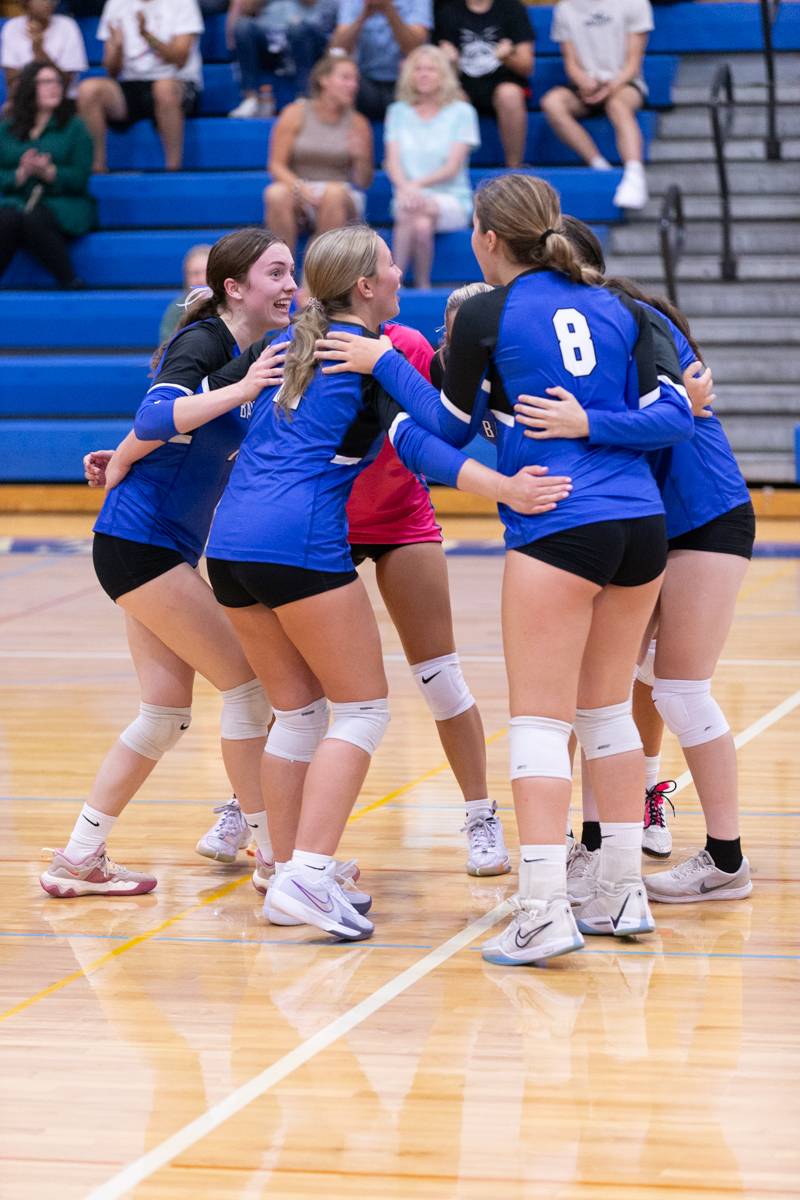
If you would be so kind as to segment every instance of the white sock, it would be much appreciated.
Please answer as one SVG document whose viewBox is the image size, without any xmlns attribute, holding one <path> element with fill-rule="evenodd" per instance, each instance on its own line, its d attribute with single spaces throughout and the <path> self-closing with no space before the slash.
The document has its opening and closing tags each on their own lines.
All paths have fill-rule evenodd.
<svg viewBox="0 0 800 1200">
<path fill-rule="evenodd" d="M 520 846 L 519 887 L 519 896 L 524 899 L 549 900 L 554 894 L 566 892 L 566 860 L 567 852 L 566 843 L 556 844 L 528 844 Z"/>
<path fill-rule="evenodd" d="M 269 832 L 267 814 L 263 809 L 256 813 L 249 813 L 242 810 L 242 814 L 251 831 L 257 847 L 263 859 L 268 862 L 273 862 L 273 852 Z"/>
<path fill-rule="evenodd" d="M 601 844 L 599 870 L 599 878 L 605 882 L 615 883 L 631 877 L 638 878 L 641 874 L 641 850 L 643 826 L 642 820 L 637 822 L 601 822 Z"/>
<path fill-rule="evenodd" d="M 612 169 L 611 163 L 602 155 L 598 153 L 590 161 L 590 168 L 597 170 L 608 170 Z"/>
<path fill-rule="evenodd" d="M 321 873 L 333 860 L 332 856 L 303 851 L 295 849 L 292 856 L 291 862 L 292 866 L 306 870 L 310 869 L 316 873 Z"/>
<path fill-rule="evenodd" d="M 479 815 L 485 817 L 493 815 L 494 811 L 494 804 L 490 799 L 486 798 L 478 800 L 465 802 L 465 806 L 467 821 Z"/>
<path fill-rule="evenodd" d="M 624 173 L 635 175 L 644 173 L 644 166 L 642 162 L 637 160 L 631 160 L 624 164 Z"/>
<path fill-rule="evenodd" d="M 64 852 L 67 858 L 74 862 L 80 861 L 101 847 L 107 840 L 118 818 L 105 814 L 85 803 L 77 820 Z"/>
<path fill-rule="evenodd" d="M 659 782 L 660 764 L 660 754 L 653 756 L 645 756 L 644 760 L 645 766 L 645 783 L 646 789 L 649 789 Z"/>
<path fill-rule="evenodd" d="M 283 872 L 289 864 L 285 862 L 274 861 L 275 875 L 276 877 L 283 873 Z"/>
</svg>

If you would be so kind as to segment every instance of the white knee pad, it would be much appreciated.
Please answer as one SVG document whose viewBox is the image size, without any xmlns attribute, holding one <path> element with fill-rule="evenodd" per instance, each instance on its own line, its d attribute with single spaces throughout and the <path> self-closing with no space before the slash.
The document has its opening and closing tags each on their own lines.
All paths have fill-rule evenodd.
<svg viewBox="0 0 800 1200">
<path fill-rule="evenodd" d="M 303 707 L 293 710 L 284 710 L 274 709 L 275 721 L 269 733 L 265 752 L 291 761 L 310 762 L 328 727 L 328 705 L 325 696 Z"/>
<path fill-rule="evenodd" d="M 373 755 L 381 741 L 390 719 L 387 698 L 368 701 L 332 704 L 333 721 L 326 735 L 327 738 L 346 741 Z"/>
<path fill-rule="evenodd" d="M 141 703 L 139 716 L 120 734 L 120 740 L 133 751 L 148 759 L 159 760 L 163 754 L 172 748 L 191 724 L 191 708 L 173 708 Z"/>
<path fill-rule="evenodd" d="M 606 757 L 631 751 L 642 749 L 642 742 L 631 713 L 631 699 L 619 704 L 591 709 L 577 709 L 574 729 L 587 760 Z"/>
<path fill-rule="evenodd" d="M 568 723 L 555 719 L 532 716 L 511 717 L 509 738 L 511 767 L 510 776 L 512 780 L 529 777 L 556 778 L 572 781 L 572 771 L 568 748 L 572 728 Z"/>
<path fill-rule="evenodd" d="M 261 685 L 256 678 L 233 689 L 222 692 L 223 702 L 220 725 L 221 738 L 229 740 L 242 740 L 266 737 L 268 726 L 272 716 L 272 708 Z"/>
<path fill-rule="evenodd" d="M 411 670 L 415 680 L 436 721 L 450 720 L 468 710 L 475 702 L 462 673 L 457 652 L 412 665 Z"/>
<path fill-rule="evenodd" d="M 655 677 L 653 691 L 653 700 L 657 710 L 667 726 L 677 737 L 681 747 L 690 747 L 714 740 L 729 731 L 729 725 L 720 707 L 711 695 L 711 680 L 687 680 L 663 679 Z"/>
<path fill-rule="evenodd" d="M 655 669 L 654 669 L 656 649 L 656 641 L 654 638 L 650 643 L 644 659 L 636 666 L 634 678 L 643 684 L 651 688 L 654 686 L 655 678 Z"/>
</svg>

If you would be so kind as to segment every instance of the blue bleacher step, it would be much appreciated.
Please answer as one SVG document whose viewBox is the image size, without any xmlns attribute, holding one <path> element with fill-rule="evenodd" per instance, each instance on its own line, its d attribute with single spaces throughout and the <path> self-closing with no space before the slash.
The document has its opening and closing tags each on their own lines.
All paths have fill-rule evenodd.
<svg viewBox="0 0 800 1200">
<path fill-rule="evenodd" d="M 272 121 L 259 119 L 240 121 L 218 118 L 200 117 L 186 123 L 184 165 L 187 170 L 265 169 Z M 150 121 L 141 121 L 124 132 L 112 131 L 107 139 L 110 170 L 159 170 L 163 168 L 163 155 L 155 128 Z M 579 158 L 555 136 L 542 113 L 530 113 L 525 154 L 526 162 L 540 165 L 579 165 Z M 484 119 L 481 123 L 482 144 L 471 158 L 472 166 L 503 164 L 503 155 L 496 124 Z M 611 124 L 604 117 L 591 119 L 585 124 L 604 155 L 612 162 L 619 162 Z M 657 116 L 652 110 L 639 113 L 639 121 L 647 146 L 656 133 Z M 382 129 L 377 128 L 375 149 L 376 163 L 383 159 Z"/>
<path fill-rule="evenodd" d="M 0 418 L 29 417 L 92 417 L 130 419 L 148 386 L 149 357 L 142 353 L 133 354 L 99 354 L 8 355 L 0 357 L 0 376 L 3 380 L 3 387 L 0 391 Z"/>
<path fill-rule="evenodd" d="M 188 171 L 172 173 L 113 174 L 93 177 L 91 189 L 98 201 L 99 223 L 104 230 L 146 228 L 196 227 L 261 223 L 263 212 L 262 191 L 269 178 L 263 173 L 250 171 L 202 173 Z M 565 209 L 584 219 L 598 221 L 612 221 L 620 215 L 611 202 L 619 179 L 619 172 L 598 172 L 585 167 L 570 168 L 544 167 L 537 172 L 560 192 Z M 391 188 L 385 173 L 378 171 L 368 194 L 367 219 L 376 225 L 390 222 Z M 471 171 L 472 186 L 476 188 L 482 179 L 498 173 L 497 169 L 477 168 Z"/>
<path fill-rule="evenodd" d="M 130 429 L 130 420 L 39 420 L 0 420 L 0 460 L 3 464 L 2 473 L 3 482 L 78 482 L 83 479 L 82 457 L 92 449 L 115 447 Z"/>
</svg>

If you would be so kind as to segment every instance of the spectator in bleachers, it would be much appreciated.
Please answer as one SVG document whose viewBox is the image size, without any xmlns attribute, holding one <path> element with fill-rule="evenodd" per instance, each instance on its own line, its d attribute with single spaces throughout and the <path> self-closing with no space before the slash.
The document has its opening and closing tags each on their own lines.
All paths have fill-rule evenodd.
<svg viewBox="0 0 800 1200">
<path fill-rule="evenodd" d="M 57 0 L 24 0 L 23 15 L 17 16 L 6 22 L 0 32 L 0 63 L 5 75 L 7 94 L 11 95 L 14 83 L 22 68 L 31 62 L 44 63 L 57 67 L 65 78 L 68 95 L 74 95 L 77 90 L 75 77 L 88 69 L 86 50 L 79 26 L 72 17 L 56 14 Z"/>
<path fill-rule="evenodd" d="M 371 121 L 383 121 L 389 106 L 393 101 L 402 59 L 427 41 L 433 25 L 432 0 L 339 0 L 338 22 L 331 41 L 331 48 L 342 50 L 356 59 L 360 73 L 360 86 L 355 107 Z"/>
<path fill-rule="evenodd" d="M 557 86 L 542 97 L 541 106 L 555 133 L 589 165 L 597 169 L 609 169 L 610 165 L 580 121 L 588 117 L 604 113 L 613 126 L 619 155 L 624 165 L 623 178 L 614 194 L 614 203 L 622 208 L 639 209 L 647 203 L 648 195 L 643 158 L 643 141 L 636 114 L 646 99 L 647 91 L 642 72 L 643 60 L 649 33 L 653 28 L 653 15 L 649 0 L 560 0 L 554 10 L 551 36 L 560 46 L 570 86 Z"/>
<path fill-rule="evenodd" d="M 523 163 L 527 130 L 527 94 L 534 63 L 534 31 L 524 4 L 519 0 L 450 0 L 437 14 L 434 38 L 459 71 L 462 86 L 468 98 L 480 115 L 497 118 L 506 165 L 512 169 Z"/>
<path fill-rule="evenodd" d="M 323 54 L 336 22 L 337 0 L 231 0 L 226 25 L 228 45 L 235 53 L 239 69 L 243 100 L 229 115 L 238 118 L 251 118 L 272 113 L 263 111 L 260 95 L 265 71 L 294 77 L 297 92 L 306 92 L 310 70 Z"/>
<path fill-rule="evenodd" d="M 25 249 L 37 258 L 63 289 L 82 286 L 73 269 L 67 239 L 85 234 L 94 225 L 95 205 L 88 191 L 92 152 L 91 140 L 82 121 L 75 116 L 73 103 L 66 97 L 64 76 L 54 67 L 43 63 L 31 63 L 20 72 L 9 108 L 9 116 L 0 126 L 0 277 L 18 249 Z"/>
<path fill-rule="evenodd" d="M 185 254 L 182 265 L 183 291 L 170 302 L 163 314 L 159 329 L 159 345 L 167 342 L 172 336 L 179 322 L 185 314 L 184 304 L 188 295 L 195 289 L 205 287 L 207 282 L 206 277 L 208 258 L 211 248 L 209 244 L 196 244 Z"/>
<path fill-rule="evenodd" d="M 300 231 L 317 234 L 336 228 L 364 215 L 366 190 L 372 181 L 374 162 L 372 131 L 368 121 L 353 107 L 359 84 L 358 70 L 353 60 L 342 55 L 328 55 L 315 65 L 310 77 L 310 99 L 298 99 L 283 110 L 272 131 L 268 168 L 273 181 L 264 190 L 265 225 L 293 250 Z"/>
<path fill-rule="evenodd" d="M 78 92 L 78 109 L 91 133 L 94 145 L 94 171 L 107 171 L 106 135 L 108 123 L 123 128 L 139 120 L 154 119 L 162 142 L 167 170 L 180 170 L 183 153 L 184 118 L 196 111 L 203 84 L 201 60 L 198 41 L 204 27 L 197 0 L 106 0 L 96 36 L 105 43 L 103 61 L 108 77 L 83 79 Z"/>
<path fill-rule="evenodd" d="M 468 228 L 472 217 L 472 193 L 467 166 L 471 151 L 481 143 L 476 111 L 465 101 L 454 71 L 443 52 L 434 46 L 423 46 L 414 51 L 403 64 L 397 89 L 398 100 L 388 109 L 384 133 L 386 170 L 393 185 L 393 258 L 403 274 L 412 262 L 417 288 L 430 288 L 435 232 L 451 232 Z"/>
</svg>

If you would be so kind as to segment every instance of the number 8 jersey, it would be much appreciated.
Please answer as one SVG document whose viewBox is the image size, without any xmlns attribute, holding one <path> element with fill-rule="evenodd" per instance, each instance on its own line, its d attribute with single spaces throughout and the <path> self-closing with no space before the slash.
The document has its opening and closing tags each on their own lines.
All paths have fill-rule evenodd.
<svg viewBox="0 0 800 1200">
<path fill-rule="evenodd" d="M 536 270 L 522 273 L 508 285 L 468 299 L 455 320 L 442 392 L 433 404 L 432 389 L 413 379 L 397 355 L 386 353 L 376 365 L 374 376 L 421 424 L 460 446 L 479 433 L 481 420 L 490 413 L 497 426 L 498 470 L 510 476 L 527 464 L 547 466 L 552 475 L 571 475 L 573 492 L 551 512 L 526 518 L 500 505 L 508 547 L 521 546 L 558 531 L 590 523 L 664 513 L 664 505 L 643 452 L 691 437 L 693 424 L 674 346 L 665 325 L 633 303 L 603 288 L 577 284 L 558 272 Z M 521 393 L 548 398 L 546 389 L 560 386 L 574 394 L 587 413 L 590 433 L 587 438 L 532 440 L 515 420 L 513 406 Z"/>
</svg>

